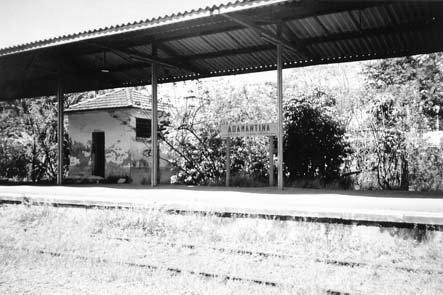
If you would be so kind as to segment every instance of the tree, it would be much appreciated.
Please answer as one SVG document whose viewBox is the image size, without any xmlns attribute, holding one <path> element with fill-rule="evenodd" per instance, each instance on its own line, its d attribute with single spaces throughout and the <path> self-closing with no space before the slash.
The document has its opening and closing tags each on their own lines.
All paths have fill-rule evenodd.
<svg viewBox="0 0 443 295">
<path fill-rule="evenodd" d="M 439 114 L 435 114 L 435 106 L 443 106 L 443 91 L 442 84 L 443 80 L 442 53 L 383 60 L 366 65 L 363 72 L 366 76 L 366 86 L 363 98 L 366 114 L 365 118 L 359 127 L 361 139 L 354 140 L 354 146 L 357 150 L 356 157 L 359 168 L 364 171 L 375 171 L 378 185 L 382 189 L 402 189 L 407 190 L 411 185 L 421 187 L 416 181 L 422 181 L 423 177 L 413 176 L 419 173 L 417 167 L 424 167 L 423 163 L 418 162 L 428 159 L 417 154 L 418 149 L 423 150 L 419 145 L 422 134 L 433 128 L 433 121 Z"/>
<path fill-rule="evenodd" d="M 175 181 L 188 184 L 224 184 L 225 171 L 226 149 L 225 141 L 219 136 L 220 124 L 232 122 L 267 122 L 275 113 L 275 105 L 274 98 L 268 93 L 270 86 L 255 84 L 238 87 L 226 83 L 224 77 L 203 83 L 201 81 L 189 82 L 181 87 L 190 87 L 187 97 L 168 95 L 162 95 L 172 107 L 170 114 L 170 124 L 164 132 L 164 142 L 170 147 L 169 158 L 173 159 L 171 164 L 175 167 Z M 268 160 L 267 149 L 267 142 L 265 138 L 251 137 L 253 138 L 235 138 L 231 140 L 231 174 L 235 184 L 235 178 L 241 177 L 243 183 L 251 182 L 256 184 L 267 177 Z"/>
<path fill-rule="evenodd" d="M 307 178 L 311 179 L 318 178 L 324 183 L 340 176 L 341 166 L 345 158 L 350 152 L 349 147 L 345 139 L 345 128 L 333 115 L 333 108 L 335 104 L 334 98 L 317 89 L 313 94 L 302 96 L 298 98 L 294 98 L 286 102 L 284 108 L 284 122 L 285 128 L 284 151 L 284 159 L 289 175 L 289 179 L 293 181 L 300 178 Z"/>
<path fill-rule="evenodd" d="M 372 97 L 372 107 L 368 110 L 371 115 L 369 123 L 369 129 L 373 138 L 373 152 L 375 155 L 375 169 L 377 173 L 377 180 L 380 187 L 384 189 L 391 189 L 396 188 L 407 189 L 409 185 L 408 178 L 408 165 L 406 147 L 406 139 L 407 129 L 405 123 L 408 119 L 406 110 L 400 106 L 402 103 L 393 96 L 387 93 L 383 95 L 376 95 Z"/>
<path fill-rule="evenodd" d="M 420 103 L 420 111 L 428 118 L 428 124 L 431 128 L 437 116 L 441 119 L 443 118 L 443 53 L 428 54 L 381 60 L 366 66 L 363 72 L 367 77 L 367 86 L 372 89 L 383 91 L 389 88 L 392 90 L 396 88 L 405 88 L 414 89 L 417 93 L 416 101 Z M 437 114 L 435 106 L 439 106 L 441 111 Z"/>
<path fill-rule="evenodd" d="M 0 177 L 13 178 L 21 181 L 25 180 L 35 182 L 43 180 L 54 181 L 57 175 L 57 105 L 55 97 L 44 97 L 32 99 L 23 99 L 17 100 L 4 104 L 1 114 L 2 123 L 0 127 L 0 138 L 2 138 L 2 146 L 0 149 L 0 160 L 2 163 L 0 170 Z M 67 172 L 69 165 L 69 154 L 70 140 L 67 132 L 64 133 L 64 171 Z M 65 102 L 65 107 L 67 107 L 72 103 L 82 99 L 85 94 L 76 94 L 67 96 Z"/>
<path fill-rule="evenodd" d="M 15 179 L 23 179 L 27 177 L 27 168 L 28 160 L 24 148 L 21 146 L 8 141 L 9 140 L 5 140 L 0 143 L 0 178 Z"/>
</svg>

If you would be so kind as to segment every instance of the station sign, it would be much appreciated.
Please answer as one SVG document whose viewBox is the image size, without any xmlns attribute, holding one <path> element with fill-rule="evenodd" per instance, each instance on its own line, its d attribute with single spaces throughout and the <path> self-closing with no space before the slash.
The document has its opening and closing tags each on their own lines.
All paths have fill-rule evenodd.
<svg viewBox="0 0 443 295">
<path fill-rule="evenodd" d="M 225 124 L 221 125 L 220 133 L 221 137 L 234 137 L 255 136 L 276 136 L 278 131 L 278 123 L 248 123 L 246 124 Z"/>
</svg>

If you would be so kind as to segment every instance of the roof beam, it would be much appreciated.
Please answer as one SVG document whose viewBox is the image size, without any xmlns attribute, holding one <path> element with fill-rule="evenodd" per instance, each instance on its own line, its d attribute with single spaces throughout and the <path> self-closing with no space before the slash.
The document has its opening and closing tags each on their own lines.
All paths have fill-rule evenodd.
<svg viewBox="0 0 443 295">
<path fill-rule="evenodd" d="M 107 50 L 115 54 L 120 57 L 126 61 L 131 63 L 135 61 L 145 63 L 148 67 L 153 63 L 166 67 L 182 69 L 189 71 L 191 71 L 184 66 L 179 64 L 173 64 L 160 58 L 138 51 L 134 49 L 125 48 L 115 48 L 98 44 L 91 42 L 87 42 L 101 48 L 103 50 Z"/>
<path fill-rule="evenodd" d="M 304 39 L 303 42 L 310 46 L 320 43 L 338 41 L 356 38 L 376 36 L 382 33 L 389 34 L 399 32 L 406 32 L 419 30 L 431 26 L 442 25 L 439 21 L 435 20 L 431 22 L 417 23 L 406 25 L 400 25 L 392 26 L 387 29 L 386 27 L 374 29 L 364 29 L 357 31 L 344 33 L 332 34 L 328 36 Z M 255 46 L 231 49 L 199 54 L 189 55 L 180 57 L 176 56 L 169 59 L 165 59 L 166 62 L 172 64 L 178 64 L 181 60 L 185 60 L 189 63 L 195 60 L 199 60 L 215 58 L 226 56 L 232 56 L 270 50 L 272 50 L 276 47 L 270 44 Z M 131 65 L 123 66 L 116 66 L 117 70 L 123 71 L 127 69 L 138 68 L 143 67 L 143 63 L 138 63 L 132 66 Z M 201 74 L 204 74 L 204 71 L 200 71 Z"/>
<path fill-rule="evenodd" d="M 135 62 L 128 64 L 124 64 L 113 66 L 107 66 L 107 69 L 109 69 L 110 73 L 126 71 L 126 70 L 139 69 L 146 68 L 150 68 L 151 64 L 148 64 L 144 62 Z"/>
<path fill-rule="evenodd" d="M 287 41 L 282 38 L 280 38 L 275 34 L 259 26 L 243 17 L 236 15 L 224 14 L 220 15 L 224 17 L 231 21 L 241 25 L 254 31 L 260 36 L 267 41 L 275 45 L 280 45 L 286 49 L 302 57 L 306 58 L 307 56 L 303 47 L 303 45 L 297 44 L 292 43 Z"/>
<path fill-rule="evenodd" d="M 175 64 L 181 67 L 181 68 L 190 72 L 196 73 L 200 73 L 200 69 L 199 69 L 189 62 L 186 57 L 181 57 L 173 50 L 166 45 L 161 43 L 155 45 L 157 46 L 157 47 L 166 53 L 172 58 L 176 60 L 177 62 L 173 63 Z"/>
<path fill-rule="evenodd" d="M 151 64 L 153 63 L 167 67 L 178 68 L 182 68 L 178 65 L 172 64 L 165 61 L 161 59 L 148 54 L 131 49 L 117 49 L 109 48 L 110 51 L 120 56 L 127 58 L 132 61 L 136 61 L 143 62 L 147 64 Z"/>
<path fill-rule="evenodd" d="M 293 6 L 285 7 L 285 11 L 287 11 L 287 16 L 282 19 L 276 20 L 273 23 L 285 22 L 312 17 L 312 13 L 307 8 L 315 9 L 317 16 L 328 15 L 334 13 L 338 13 L 353 10 L 359 10 L 380 5 L 377 1 L 373 2 L 356 1 L 348 4 L 345 8 L 339 5 L 335 5 L 326 1 L 325 2 L 316 0 L 318 1 L 303 1 L 301 5 L 295 2 Z M 210 35 L 225 32 L 230 32 L 246 28 L 245 26 L 230 22 L 222 21 L 226 19 L 225 14 L 220 14 L 215 17 L 222 16 L 221 21 L 215 22 L 213 23 L 214 27 L 200 27 L 200 29 L 184 34 L 179 30 L 169 34 L 162 34 L 158 36 L 152 35 L 150 37 L 150 43 L 160 43 L 207 35 Z M 147 43 L 134 42 L 134 46 L 147 44 Z M 267 23 L 270 19 L 265 19 Z"/>
<path fill-rule="evenodd" d="M 427 26 L 435 26 L 441 24 L 437 19 L 431 22 L 427 22 L 419 24 L 415 23 L 411 25 L 400 25 L 392 26 L 388 29 L 384 28 L 370 29 L 364 29 L 359 31 L 335 34 L 328 36 L 311 38 L 303 40 L 307 45 L 314 45 L 318 43 L 337 41 L 361 37 L 374 35 L 375 36 L 383 32 L 387 34 L 391 33 L 412 31 L 419 30 Z M 275 45 L 267 44 L 266 45 L 254 46 L 239 48 L 224 50 L 213 52 L 183 56 L 172 56 L 171 52 L 167 52 L 172 57 L 163 60 L 165 63 L 177 65 L 177 67 L 194 72 L 195 71 L 180 65 L 180 62 L 184 60 L 190 65 L 192 65 L 192 61 L 215 58 L 226 56 L 231 56 L 273 50 Z M 135 63 L 133 59 L 130 59 L 131 64 L 118 65 L 113 67 L 109 66 L 108 67 L 111 72 L 117 72 L 148 67 L 150 67 L 150 62 L 143 57 L 145 56 L 139 56 Z M 84 68 L 73 69 L 70 67 L 65 71 L 69 74 L 85 74 L 89 71 Z M 89 79 L 108 74 L 103 74 L 96 72 L 98 73 L 88 75 Z M 78 62 L 72 61 L 70 65 L 78 65 Z M 199 70 L 198 73 L 205 74 L 205 70 Z M 163 44 L 159 46 L 163 50 Z M 136 55 L 142 55 L 138 51 Z M 129 52 L 134 55 L 134 51 Z M 147 58 L 149 58 L 150 54 L 147 54 Z M 138 60 L 142 58 L 142 62 Z"/>
<path fill-rule="evenodd" d="M 202 54 L 189 55 L 181 57 L 179 56 L 172 57 L 169 59 L 164 59 L 169 63 L 178 63 L 184 59 L 190 63 L 195 60 L 209 59 L 227 56 L 233 56 L 241 54 L 247 54 L 255 52 L 259 52 L 263 51 L 274 50 L 275 46 L 271 44 L 266 44 L 266 45 L 246 47 L 238 49 L 233 49 L 214 52 Z M 125 64 L 114 66 L 107 66 L 111 73 L 135 69 L 145 68 L 151 65 L 144 62 L 133 62 L 129 64 Z M 207 70 L 198 70 L 198 73 L 204 74 Z M 160 50 L 162 48 L 159 46 Z M 193 71 L 191 72 L 197 73 Z"/>
<path fill-rule="evenodd" d="M 325 26 L 318 16 L 315 16 L 313 17 L 315 20 L 319 25 L 322 29 L 326 35 L 329 35 L 330 33 L 329 29 Z"/>
<path fill-rule="evenodd" d="M 398 25 L 387 28 L 367 29 L 363 29 L 358 31 L 343 33 L 333 34 L 328 36 L 303 39 L 303 43 L 310 45 L 316 45 L 314 44 L 330 41 L 338 41 L 355 38 L 364 37 L 367 33 L 369 36 L 384 33 L 391 33 L 411 31 L 419 30 L 431 26 L 442 25 L 437 19 L 430 22 L 420 23 L 416 23 L 409 25 Z M 274 49 L 274 46 L 270 45 L 262 45 L 258 46 L 254 46 L 232 49 L 193 55 L 189 55 L 181 57 L 189 61 L 203 59 L 215 58 L 225 56 L 231 56 L 241 54 L 248 54 L 246 53 L 265 51 Z"/>
<path fill-rule="evenodd" d="M 327 36 L 302 39 L 298 41 L 306 46 L 314 45 L 319 43 L 345 40 L 355 38 L 375 36 L 383 33 L 386 34 L 401 32 L 421 30 L 426 27 L 440 25 L 442 24 L 438 18 L 423 22 L 424 21 L 403 25 L 395 25 L 388 27 L 384 27 L 372 29 L 361 29 L 357 31 L 332 34 Z M 165 60 L 170 63 L 175 63 L 179 62 L 179 59 L 184 59 L 189 62 L 193 60 L 222 57 L 223 56 L 230 56 L 240 54 L 244 54 L 252 52 L 257 52 L 271 50 L 275 47 L 268 45 L 262 45 L 260 46 L 256 46 L 212 52 L 201 54 L 189 55 Z M 296 38 L 295 34 L 289 37 L 289 30 L 283 22 L 282 27 L 282 32 L 289 38 Z"/>
<path fill-rule="evenodd" d="M 307 57 L 311 57 L 315 58 L 318 56 L 311 51 L 313 50 L 308 50 L 304 41 L 296 36 L 296 34 L 292 32 L 287 24 L 287 23 L 282 22 L 284 23 L 281 23 L 281 33 L 285 36 L 287 40 L 292 40 L 290 41 L 294 44 L 298 44 L 297 48 L 303 53 L 305 58 Z"/>
<path fill-rule="evenodd" d="M 356 31 L 341 33 L 332 34 L 327 36 L 308 38 L 304 40 L 307 45 L 313 45 L 319 43 L 336 41 L 359 38 L 365 37 L 365 38 L 374 36 L 390 34 L 395 33 L 421 30 L 442 25 L 442 20 L 436 17 L 428 19 L 409 23 L 400 25 L 394 25 L 376 28 L 368 29 L 361 29 Z"/>
<path fill-rule="evenodd" d="M 83 55 L 96 53 L 101 51 L 103 47 L 111 47 L 117 49 L 147 45 L 154 43 L 158 45 L 167 42 L 202 36 L 206 36 L 221 33 L 225 33 L 245 29 L 243 25 L 226 21 L 227 19 L 221 15 L 214 15 L 214 20 L 209 27 L 204 26 L 191 30 L 185 27 L 181 30 L 173 30 L 175 31 L 159 34 L 151 33 L 135 37 L 123 38 L 113 42 L 104 42 L 100 45 L 98 42 L 102 42 L 97 40 L 94 47 L 98 49 L 90 48 L 84 51 L 77 49 L 72 53 Z M 344 12 L 345 11 L 362 9 L 379 5 L 377 2 L 359 2 L 353 3 L 348 7 L 344 8 L 339 5 L 325 5 L 328 3 L 317 3 L 317 1 L 313 1 L 317 15 L 321 16 L 327 14 Z M 311 11 L 304 9 L 308 5 L 305 1 L 301 7 L 297 2 L 295 7 L 284 8 L 287 14 L 283 19 L 275 20 L 274 24 L 280 22 L 285 22 L 312 17 Z M 86 42 L 92 44 L 88 41 L 79 41 L 79 43 Z"/>
<path fill-rule="evenodd" d="M 183 56 L 184 57 L 177 56 L 166 60 L 173 63 L 180 61 L 178 60 L 184 59 L 190 62 L 197 60 L 209 59 L 214 58 L 232 56 L 243 54 L 247 54 L 264 51 L 275 50 L 275 46 L 271 44 L 266 44 L 266 45 L 246 47 L 237 49 L 231 49 L 208 53 L 191 55 Z M 113 67 L 108 67 L 111 72 L 118 71 L 122 71 L 141 68 L 147 65 L 144 63 L 132 63 L 134 64 L 121 65 Z M 200 69 L 198 73 L 204 73 L 207 71 Z"/>
<path fill-rule="evenodd" d="M 357 11 L 359 15 L 359 19 L 356 19 L 356 18 L 353 12 L 351 11 L 348 12 L 348 16 L 350 17 L 351 21 L 358 30 L 359 31 L 363 30 L 362 29 L 361 16 L 361 10 Z"/>
<path fill-rule="evenodd" d="M 188 60 L 196 60 L 205 59 L 216 58 L 226 56 L 232 56 L 242 54 L 246 54 L 254 52 L 258 52 L 262 51 L 273 50 L 275 49 L 275 46 L 270 44 L 266 44 L 266 45 L 246 47 L 219 51 L 201 54 L 189 55 L 188 55 L 184 57 Z"/>
</svg>

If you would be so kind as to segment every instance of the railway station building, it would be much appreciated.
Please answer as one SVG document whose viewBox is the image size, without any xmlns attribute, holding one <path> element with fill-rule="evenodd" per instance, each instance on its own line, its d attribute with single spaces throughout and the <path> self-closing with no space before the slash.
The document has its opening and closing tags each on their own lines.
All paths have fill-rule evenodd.
<svg viewBox="0 0 443 295">
<path fill-rule="evenodd" d="M 152 148 L 150 184 L 156 187 L 159 177 L 158 121 L 160 117 L 157 84 L 229 75 L 233 75 L 264 71 L 276 71 L 277 90 L 276 105 L 278 114 L 274 122 L 277 126 L 278 188 L 283 189 L 283 69 L 333 63 L 386 58 L 443 51 L 443 1 L 345 1 L 323 0 L 238 0 L 232 2 L 136 22 L 108 27 L 0 49 L 0 100 L 4 101 L 22 98 L 56 95 L 58 100 L 58 184 L 63 184 L 63 150 L 64 94 L 94 90 L 120 88 L 143 85 L 151 85 L 151 140 Z M 76 114 L 69 109 L 67 113 L 74 126 Z M 88 133 L 94 132 L 95 127 L 89 126 Z"/>
<path fill-rule="evenodd" d="M 71 106 L 65 110 L 68 124 L 67 129 L 71 140 L 70 163 L 67 180 L 74 183 L 80 183 L 90 181 L 118 181 L 122 183 L 149 184 L 150 180 L 152 159 L 151 124 L 152 117 L 151 102 L 147 94 L 136 91 L 131 88 L 117 90 L 94 98 L 85 100 Z M 159 170 L 158 179 L 159 183 L 170 183 L 171 167 L 164 154 L 162 143 L 159 139 Z M 166 105 L 159 104 L 158 114 L 160 121 L 165 115 Z"/>
</svg>

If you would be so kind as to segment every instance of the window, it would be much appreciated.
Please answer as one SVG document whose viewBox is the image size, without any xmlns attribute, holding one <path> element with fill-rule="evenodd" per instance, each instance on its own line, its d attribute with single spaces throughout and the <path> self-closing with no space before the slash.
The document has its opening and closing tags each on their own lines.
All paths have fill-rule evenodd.
<svg viewBox="0 0 443 295">
<path fill-rule="evenodd" d="M 150 119 L 136 118 L 136 137 L 139 138 L 150 138 L 151 136 L 151 121 Z"/>
</svg>

